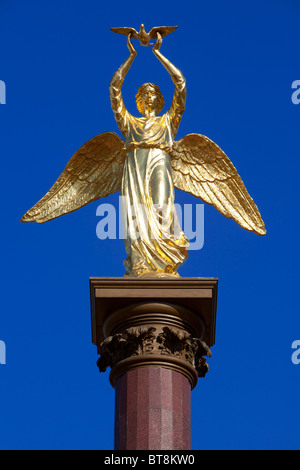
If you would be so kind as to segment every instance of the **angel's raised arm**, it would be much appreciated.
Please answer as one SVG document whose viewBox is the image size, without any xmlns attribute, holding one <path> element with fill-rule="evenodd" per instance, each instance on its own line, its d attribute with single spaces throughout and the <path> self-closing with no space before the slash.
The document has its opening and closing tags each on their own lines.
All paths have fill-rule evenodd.
<svg viewBox="0 0 300 470">
<path fill-rule="evenodd" d="M 127 129 L 128 122 L 127 121 L 127 111 L 124 104 L 122 96 L 121 90 L 125 77 L 129 70 L 137 54 L 130 40 L 130 33 L 127 39 L 127 46 L 130 52 L 130 55 L 114 74 L 111 80 L 109 88 L 111 104 L 115 117 L 116 121 L 121 132 L 125 136 Z"/>
<path fill-rule="evenodd" d="M 175 86 L 175 91 L 172 102 L 169 112 L 171 122 L 173 137 L 174 138 L 177 132 L 183 113 L 185 109 L 186 97 L 186 82 L 185 78 L 179 69 L 176 68 L 159 50 L 161 46 L 162 42 L 161 34 L 157 33 L 157 40 L 153 47 L 153 51 L 156 56 L 160 61 L 166 69 L 170 75 L 173 82 Z"/>
</svg>

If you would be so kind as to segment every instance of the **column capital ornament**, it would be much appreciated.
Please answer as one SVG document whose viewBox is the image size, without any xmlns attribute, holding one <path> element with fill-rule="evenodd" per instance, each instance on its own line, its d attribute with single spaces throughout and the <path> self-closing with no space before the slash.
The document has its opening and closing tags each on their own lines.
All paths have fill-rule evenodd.
<svg viewBox="0 0 300 470">
<path fill-rule="evenodd" d="M 98 367 L 100 372 L 105 372 L 108 367 L 112 368 L 119 362 L 132 356 L 137 356 L 145 354 L 151 354 L 154 347 L 154 343 L 155 335 L 153 334 L 156 329 L 155 327 L 134 327 L 126 329 L 123 333 L 118 333 L 108 337 L 100 344 L 99 349 L 100 357 L 97 362 Z"/>
<path fill-rule="evenodd" d="M 193 389 L 196 384 L 199 377 L 204 377 L 209 369 L 208 365 L 204 356 L 211 357 L 211 351 L 204 341 L 194 337 L 185 330 L 167 326 L 161 327 L 147 325 L 147 326 L 134 327 L 126 329 L 123 332 L 115 334 L 106 338 L 99 346 L 100 357 L 97 362 L 98 367 L 100 372 L 105 372 L 108 367 L 111 367 L 110 380 L 113 386 L 118 378 L 129 370 L 135 369 L 139 367 L 156 366 L 164 367 L 172 369 L 182 373 L 187 376 Z"/>
</svg>

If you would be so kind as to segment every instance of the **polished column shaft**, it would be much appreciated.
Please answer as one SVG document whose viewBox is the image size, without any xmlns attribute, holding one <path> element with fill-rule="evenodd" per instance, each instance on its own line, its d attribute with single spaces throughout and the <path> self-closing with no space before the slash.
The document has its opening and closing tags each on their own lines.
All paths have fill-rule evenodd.
<svg viewBox="0 0 300 470">
<path fill-rule="evenodd" d="M 172 370 L 159 367 L 145 367 L 130 371 L 118 379 L 116 383 L 115 422 L 115 450 L 189 450 L 191 446 L 191 396 L 191 387 L 187 378 L 181 374 Z"/>
</svg>

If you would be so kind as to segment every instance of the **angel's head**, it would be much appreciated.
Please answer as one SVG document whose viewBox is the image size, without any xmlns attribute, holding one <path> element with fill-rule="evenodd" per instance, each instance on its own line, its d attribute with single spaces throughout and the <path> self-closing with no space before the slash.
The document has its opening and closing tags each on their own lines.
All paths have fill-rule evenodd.
<svg viewBox="0 0 300 470">
<path fill-rule="evenodd" d="M 139 112 L 144 115 L 154 110 L 157 115 L 163 108 L 165 104 L 163 96 L 158 86 L 152 83 L 144 83 L 139 89 L 136 96 L 136 101 L 137 107 Z"/>
</svg>

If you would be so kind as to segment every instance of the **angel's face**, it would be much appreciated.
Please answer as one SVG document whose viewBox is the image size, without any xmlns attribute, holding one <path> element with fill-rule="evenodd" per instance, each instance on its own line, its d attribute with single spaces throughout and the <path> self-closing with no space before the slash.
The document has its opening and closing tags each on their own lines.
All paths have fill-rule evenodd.
<svg viewBox="0 0 300 470">
<path fill-rule="evenodd" d="M 144 88 L 142 95 L 142 100 L 144 108 L 144 114 L 146 114 L 150 112 L 155 111 L 157 106 L 157 95 L 155 89 L 151 86 L 149 85 Z"/>
</svg>

